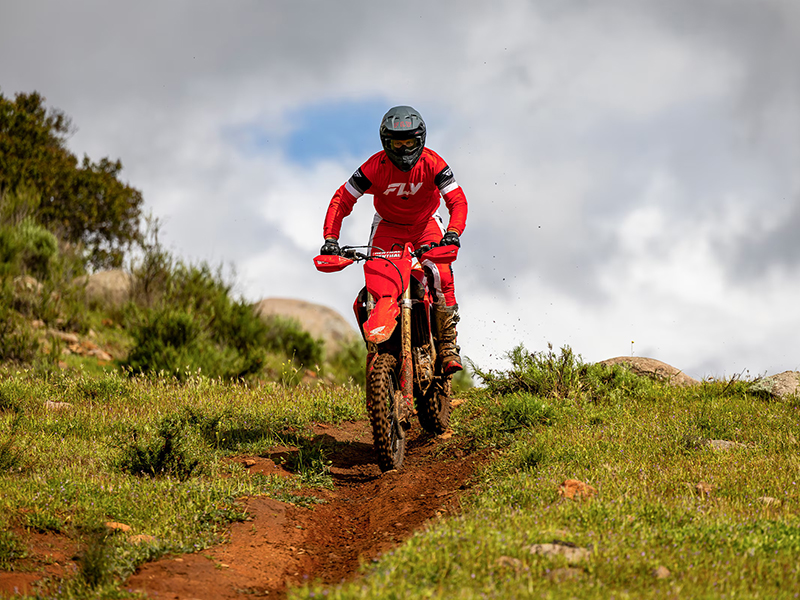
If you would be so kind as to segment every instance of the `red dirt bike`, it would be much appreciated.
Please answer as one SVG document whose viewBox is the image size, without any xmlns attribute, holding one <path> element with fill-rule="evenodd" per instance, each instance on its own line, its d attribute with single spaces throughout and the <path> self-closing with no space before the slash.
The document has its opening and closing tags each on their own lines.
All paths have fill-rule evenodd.
<svg viewBox="0 0 800 600">
<path fill-rule="evenodd" d="M 442 434 L 448 428 L 450 413 L 451 375 L 445 375 L 437 355 L 435 321 L 431 314 L 433 302 L 426 283 L 433 276 L 422 266 L 426 260 L 436 264 L 449 264 L 457 258 L 458 246 L 425 245 L 416 251 L 409 242 L 401 249 L 363 253 L 356 247 L 343 246 L 341 255 L 320 255 L 314 258 L 315 267 L 321 272 L 336 272 L 355 262 L 363 261 L 366 285 L 357 296 L 353 308 L 367 346 L 366 399 L 378 464 L 382 472 L 401 468 L 405 457 L 406 434 L 415 405 L 420 424 L 425 431 L 435 434 Z"/>
</svg>

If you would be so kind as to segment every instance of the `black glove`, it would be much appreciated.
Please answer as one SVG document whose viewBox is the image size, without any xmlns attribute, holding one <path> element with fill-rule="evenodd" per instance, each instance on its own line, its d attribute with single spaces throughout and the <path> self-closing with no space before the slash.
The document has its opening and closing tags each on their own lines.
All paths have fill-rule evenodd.
<svg viewBox="0 0 800 600">
<path fill-rule="evenodd" d="M 440 242 L 439 246 L 449 245 L 453 245 L 460 248 L 460 241 L 459 236 L 456 232 L 452 231 L 447 231 L 444 235 Z"/>
<path fill-rule="evenodd" d="M 325 238 L 325 244 L 321 247 L 320 252 L 321 255 L 341 255 L 341 250 L 337 239 L 333 238 Z"/>
</svg>

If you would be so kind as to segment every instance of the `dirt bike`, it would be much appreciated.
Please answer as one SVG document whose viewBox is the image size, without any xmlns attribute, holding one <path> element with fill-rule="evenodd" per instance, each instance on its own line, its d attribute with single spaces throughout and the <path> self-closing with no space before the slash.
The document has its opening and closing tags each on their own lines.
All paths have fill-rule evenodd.
<svg viewBox="0 0 800 600">
<path fill-rule="evenodd" d="M 433 301 L 426 281 L 432 281 L 432 276 L 423 265 L 427 261 L 436 264 L 449 264 L 457 258 L 458 247 L 451 245 L 424 245 L 416 251 L 409 242 L 401 249 L 382 251 L 362 246 L 355 247 L 343 246 L 340 255 L 320 255 L 314 258 L 315 267 L 321 272 L 337 272 L 356 262 L 363 262 L 366 284 L 356 298 L 353 308 L 367 347 L 366 388 L 366 402 L 373 433 L 373 440 L 379 467 L 383 472 L 401 468 L 405 457 L 406 434 L 414 408 L 421 426 L 426 432 L 442 434 L 449 426 L 451 383 L 452 375 L 445 375 L 437 355 L 435 320 L 432 316 Z M 359 248 L 369 250 L 365 254 Z"/>
</svg>

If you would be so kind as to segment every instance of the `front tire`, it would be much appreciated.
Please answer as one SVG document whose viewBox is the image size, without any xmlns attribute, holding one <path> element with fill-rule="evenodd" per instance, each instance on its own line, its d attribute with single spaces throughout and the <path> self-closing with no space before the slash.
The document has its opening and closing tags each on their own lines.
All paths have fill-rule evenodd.
<svg viewBox="0 0 800 600">
<path fill-rule="evenodd" d="M 367 375 L 366 389 L 367 399 L 367 407 L 373 432 L 373 440 L 378 466 L 384 472 L 394 469 L 401 469 L 404 459 L 406 439 L 402 428 L 396 418 L 394 407 L 397 386 L 395 382 L 394 369 L 396 362 L 395 358 L 387 353 L 377 356 Z"/>
</svg>

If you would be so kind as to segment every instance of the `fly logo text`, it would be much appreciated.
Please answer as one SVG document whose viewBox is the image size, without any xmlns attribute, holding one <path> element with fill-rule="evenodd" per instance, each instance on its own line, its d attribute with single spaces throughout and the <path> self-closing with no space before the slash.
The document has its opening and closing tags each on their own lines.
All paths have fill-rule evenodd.
<svg viewBox="0 0 800 600">
<path fill-rule="evenodd" d="M 418 183 L 409 183 L 407 188 L 405 183 L 395 183 L 389 184 L 384 192 L 384 195 L 388 195 L 393 192 L 400 196 L 416 194 L 422 186 L 422 182 Z"/>
</svg>

